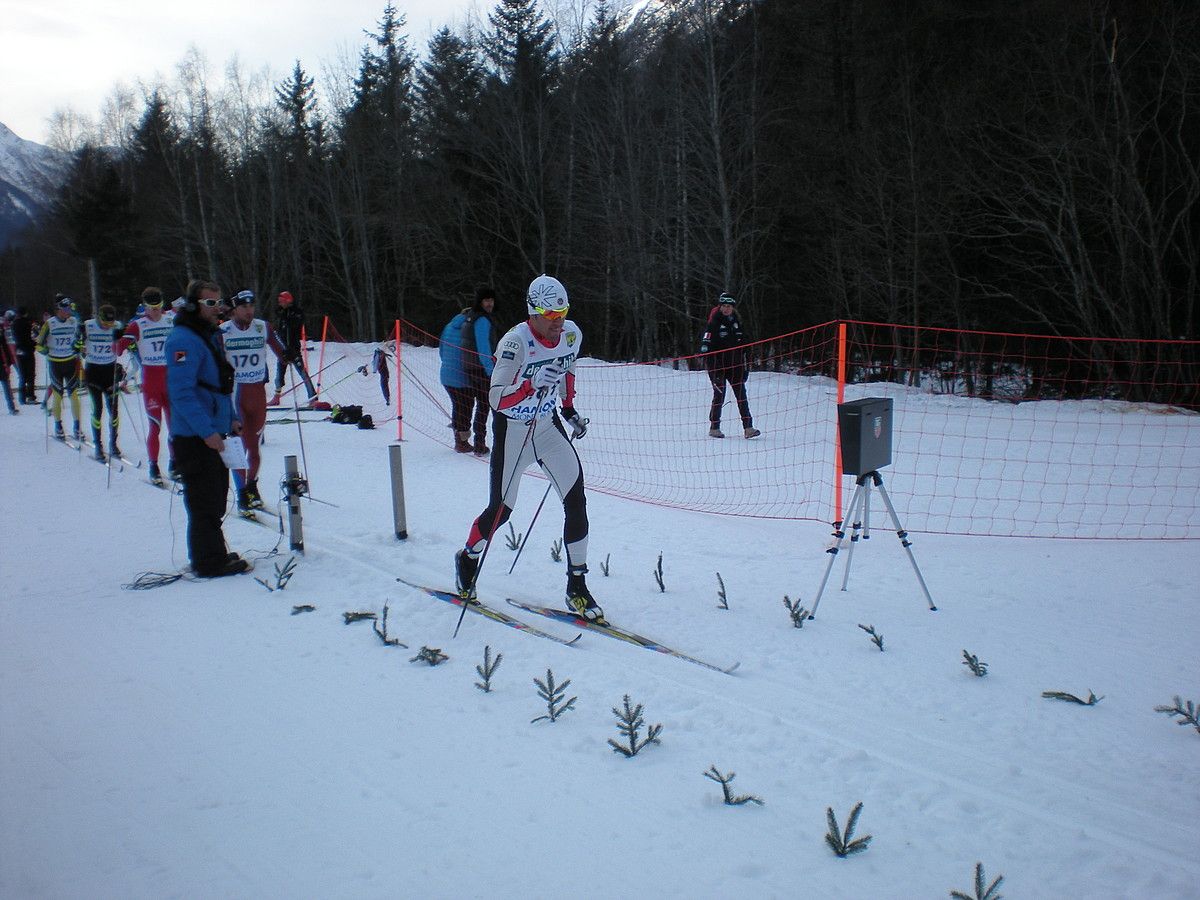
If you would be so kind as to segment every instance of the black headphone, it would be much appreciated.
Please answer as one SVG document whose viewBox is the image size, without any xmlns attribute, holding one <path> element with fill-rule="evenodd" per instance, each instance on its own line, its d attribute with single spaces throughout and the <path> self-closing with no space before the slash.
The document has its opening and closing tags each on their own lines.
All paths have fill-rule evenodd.
<svg viewBox="0 0 1200 900">
<path fill-rule="evenodd" d="M 205 280 L 199 279 L 193 279 L 187 286 L 185 296 L 185 302 L 183 309 L 189 312 L 197 312 L 200 295 L 206 288 L 209 284 Z"/>
</svg>

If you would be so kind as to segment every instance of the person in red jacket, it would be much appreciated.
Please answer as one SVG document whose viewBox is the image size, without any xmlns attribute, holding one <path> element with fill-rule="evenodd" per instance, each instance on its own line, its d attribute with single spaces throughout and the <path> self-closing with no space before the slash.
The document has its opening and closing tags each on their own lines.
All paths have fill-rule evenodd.
<svg viewBox="0 0 1200 900">
<path fill-rule="evenodd" d="M 725 438 L 720 426 L 727 385 L 731 388 L 737 403 L 745 439 L 759 436 L 762 432 L 754 427 L 745 387 L 747 372 L 744 352 L 741 348 L 746 342 L 736 311 L 736 299 L 728 293 L 722 293 L 710 315 L 700 345 L 700 350 L 713 387 L 713 397 L 710 409 L 710 438 Z"/>
</svg>

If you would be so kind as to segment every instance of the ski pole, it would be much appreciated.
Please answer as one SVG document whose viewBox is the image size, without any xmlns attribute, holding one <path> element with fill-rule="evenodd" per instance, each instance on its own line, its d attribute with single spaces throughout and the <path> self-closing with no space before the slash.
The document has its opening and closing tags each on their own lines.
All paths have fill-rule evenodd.
<svg viewBox="0 0 1200 900">
<path fill-rule="evenodd" d="M 125 411 L 126 416 L 130 421 L 140 444 L 145 444 L 146 442 L 137 424 L 137 418 L 133 416 L 128 410 L 128 405 L 125 400 L 123 392 L 120 396 L 120 402 Z M 143 416 L 144 414 L 144 405 L 143 407 Z"/>
<path fill-rule="evenodd" d="M 293 384 L 290 390 L 293 396 L 293 404 L 298 432 L 301 456 L 301 462 L 303 470 L 305 482 L 309 484 L 308 492 L 311 500 L 311 485 L 308 481 L 308 475 L 306 455 L 301 422 L 299 414 L 298 400 L 294 390 L 299 386 L 295 384 L 295 376 L 289 366 L 289 378 Z"/>
<path fill-rule="evenodd" d="M 471 582 L 466 591 L 468 596 L 473 592 L 491 547 L 504 505 L 508 490 L 517 474 L 521 471 L 519 467 L 524 450 L 528 444 L 536 424 L 537 420 L 536 413 L 527 426 L 525 437 L 520 450 L 514 462 L 514 468 L 509 477 L 509 483 L 504 486 L 497 503 L 497 508 L 485 544 L 484 550 Z M 456 637 L 464 617 L 468 601 L 464 596 L 460 615 L 452 637 Z M 544 395 L 545 388 L 537 394 L 539 398 Z"/>
</svg>

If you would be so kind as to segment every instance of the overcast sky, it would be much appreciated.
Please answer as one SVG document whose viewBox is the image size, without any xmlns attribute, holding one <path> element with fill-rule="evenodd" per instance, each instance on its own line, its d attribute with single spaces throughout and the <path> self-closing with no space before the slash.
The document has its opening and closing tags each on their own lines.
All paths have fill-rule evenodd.
<svg viewBox="0 0 1200 900">
<path fill-rule="evenodd" d="M 48 136 L 47 121 L 54 109 L 69 107 L 94 119 L 116 82 L 135 88 L 138 81 L 172 80 L 176 65 L 193 43 L 207 56 L 215 73 L 222 72 L 227 61 L 236 53 L 246 70 L 255 71 L 267 65 L 278 78 L 288 74 L 298 57 L 309 74 L 319 77 L 324 63 L 348 51 L 353 59 L 365 41 L 364 30 L 374 31 L 386 0 L 201 0 L 189 4 L 173 0 L 0 0 L 0 120 L 21 137 L 45 144 Z M 441 25 L 461 26 L 472 9 L 485 15 L 495 4 L 486 0 L 394 0 L 398 11 L 406 16 L 410 49 L 423 54 L 429 37 Z"/>
</svg>

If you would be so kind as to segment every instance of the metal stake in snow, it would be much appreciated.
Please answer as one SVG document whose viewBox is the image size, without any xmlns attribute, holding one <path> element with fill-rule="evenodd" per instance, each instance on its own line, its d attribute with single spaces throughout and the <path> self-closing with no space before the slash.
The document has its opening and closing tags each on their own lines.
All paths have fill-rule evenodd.
<svg viewBox="0 0 1200 900">
<path fill-rule="evenodd" d="M 402 458 L 402 449 L 400 443 L 395 443 L 389 446 L 389 456 L 394 527 L 394 534 L 398 540 L 407 540 L 406 510 L 403 479 Z"/>
<path fill-rule="evenodd" d="M 290 549 L 300 553 L 304 553 L 303 540 L 303 529 L 300 499 L 308 490 L 307 482 L 300 475 L 296 456 L 288 454 L 285 458 L 285 476 L 284 483 L 288 512 L 290 539 Z"/>
</svg>

